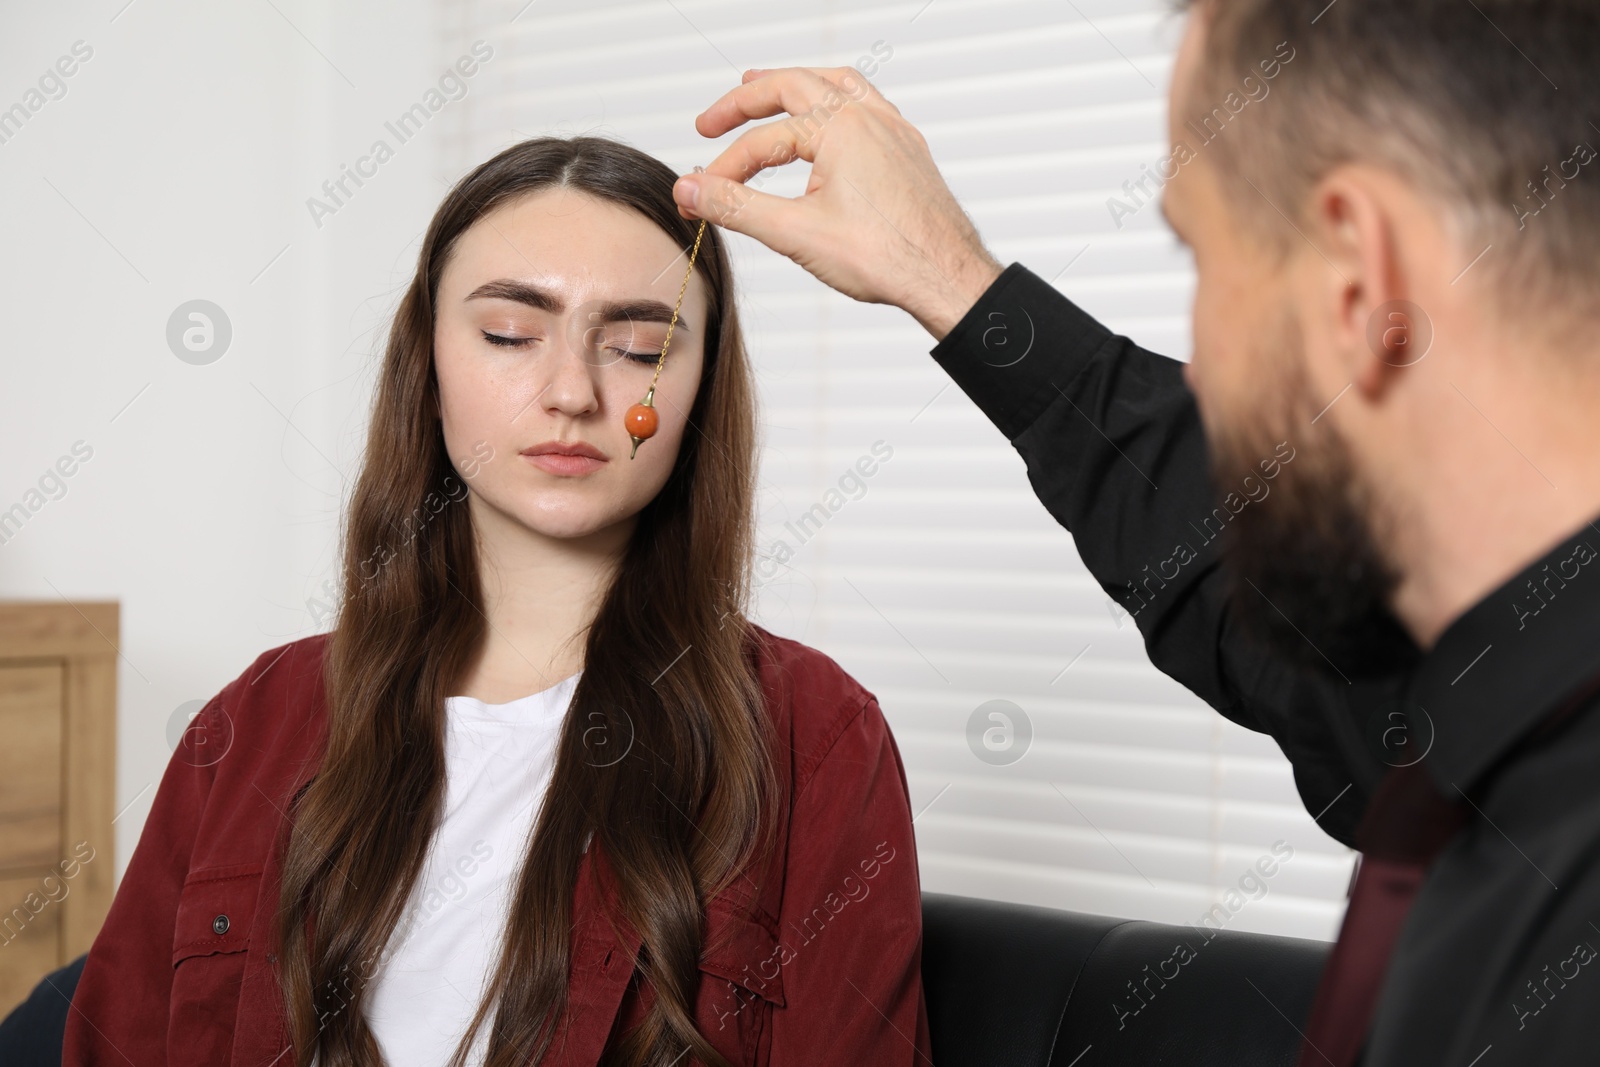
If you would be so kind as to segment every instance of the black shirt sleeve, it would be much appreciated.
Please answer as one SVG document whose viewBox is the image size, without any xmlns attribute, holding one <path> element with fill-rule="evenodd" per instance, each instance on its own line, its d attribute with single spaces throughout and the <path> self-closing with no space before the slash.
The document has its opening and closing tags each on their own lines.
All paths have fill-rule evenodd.
<svg viewBox="0 0 1600 1067">
<path fill-rule="evenodd" d="M 1348 845 L 1371 792 L 1386 767 L 1368 739 L 1371 715 L 1400 694 L 1404 678 L 1345 681 L 1313 674 L 1273 658 L 1237 632 L 1218 558 L 1216 534 L 1204 523 L 1223 502 L 1211 483 L 1199 414 L 1177 360 L 1148 352 L 1100 323 L 1020 263 L 1012 263 L 930 354 L 1018 449 L 1039 500 L 1072 536 L 1084 562 L 1106 593 L 1133 616 L 1154 664 L 1237 724 L 1272 735 L 1292 764 L 1298 789 L 1309 812 L 1330 835 Z"/>
</svg>

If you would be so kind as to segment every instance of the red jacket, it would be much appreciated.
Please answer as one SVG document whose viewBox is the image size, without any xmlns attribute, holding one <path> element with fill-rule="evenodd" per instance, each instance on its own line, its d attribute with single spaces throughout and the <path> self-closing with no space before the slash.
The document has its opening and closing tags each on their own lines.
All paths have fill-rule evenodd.
<svg viewBox="0 0 1600 1067">
<path fill-rule="evenodd" d="M 754 626 L 759 641 L 761 682 L 779 741 L 778 773 L 785 810 L 771 868 L 752 920 L 735 914 L 745 879 L 709 905 L 704 944 L 726 946 L 704 955 L 696 1018 L 702 1033 L 735 1065 L 847 1064 L 906 1065 L 931 1063 L 921 972 L 920 891 L 907 787 L 899 753 L 875 698 L 823 653 Z M 66 1031 L 64 1064 L 144 1067 L 285 1064 L 289 1038 L 271 948 L 282 858 L 278 837 L 291 795 L 317 771 L 327 731 L 320 673 L 326 634 L 268 650 L 210 701 L 166 768 L 144 830 L 81 975 Z M 576 890 L 566 1039 L 543 1062 L 594 1065 L 620 1016 L 624 1028 L 640 1019 L 651 994 L 648 985 L 629 987 L 640 938 L 625 927 L 620 941 L 599 912 L 607 868 L 598 846 L 584 854 Z"/>
</svg>

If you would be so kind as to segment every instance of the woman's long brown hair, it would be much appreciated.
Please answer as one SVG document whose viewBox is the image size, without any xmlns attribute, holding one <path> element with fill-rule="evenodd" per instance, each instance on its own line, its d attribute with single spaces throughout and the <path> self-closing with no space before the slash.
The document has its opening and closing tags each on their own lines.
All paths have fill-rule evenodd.
<svg viewBox="0 0 1600 1067">
<path fill-rule="evenodd" d="M 575 882 L 585 847 L 602 849 L 613 870 L 621 917 L 643 936 L 637 967 L 655 995 L 642 1024 L 608 1042 L 606 1064 L 666 1067 L 688 1050 L 696 1060 L 726 1065 L 693 1024 L 705 901 L 755 868 L 770 839 L 774 807 L 771 740 L 745 623 L 755 482 L 754 391 L 735 307 L 730 263 L 716 226 L 708 226 L 696 265 L 709 291 L 704 370 L 676 463 L 662 491 L 644 509 L 585 638 L 584 667 L 562 728 L 553 773 L 514 891 L 500 959 L 453 1063 L 459 1063 L 481 1025 L 490 1026 L 487 1067 L 518 1067 L 538 1061 L 558 1035 L 566 1005 Z M 325 651 L 326 753 L 317 775 L 297 797 L 285 853 L 279 915 L 280 975 L 298 1067 L 380 1064 L 381 1053 L 361 1011 L 367 982 L 405 911 L 440 817 L 445 787 L 445 698 L 456 692 L 487 634 L 471 519 L 441 433 L 432 346 L 437 285 L 456 238 L 483 215 L 519 196 L 562 185 L 635 209 L 688 251 L 698 224 L 679 216 L 670 193 L 677 175 L 662 162 L 613 140 L 579 137 L 526 140 L 483 163 L 452 188 L 425 233 L 415 275 L 396 312 L 372 411 L 366 453 L 342 534 L 342 606 Z"/>
</svg>

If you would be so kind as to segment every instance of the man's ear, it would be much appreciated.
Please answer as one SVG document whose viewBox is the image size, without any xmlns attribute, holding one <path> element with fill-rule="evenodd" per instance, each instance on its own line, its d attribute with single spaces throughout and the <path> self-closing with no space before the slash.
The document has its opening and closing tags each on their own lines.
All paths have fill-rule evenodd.
<svg viewBox="0 0 1600 1067">
<path fill-rule="evenodd" d="M 1407 298 L 1416 288 L 1407 276 L 1402 248 L 1407 235 L 1400 214 L 1405 206 L 1394 178 L 1370 168 L 1347 164 L 1335 169 L 1318 182 L 1310 198 L 1309 237 L 1331 268 L 1323 282 L 1324 321 L 1331 332 L 1329 339 L 1354 387 L 1370 399 L 1377 399 L 1394 384 L 1401 369 L 1417 361 L 1432 339 L 1426 314 Z"/>
</svg>

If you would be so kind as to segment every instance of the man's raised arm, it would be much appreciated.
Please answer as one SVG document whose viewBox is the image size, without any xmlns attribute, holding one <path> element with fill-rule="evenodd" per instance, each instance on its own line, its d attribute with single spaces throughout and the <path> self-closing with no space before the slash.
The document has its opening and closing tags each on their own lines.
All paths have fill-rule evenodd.
<svg viewBox="0 0 1600 1067">
<path fill-rule="evenodd" d="M 698 117 L 698 131 L 714 138 L 754 118 L 826 114 L 825 123 L 776 122 L 749 128 L 701 173 L 684 176 L 676 190 L 681 210 L 760 240 L 848 296 L 908 310 L 939 342 L 931 354 L 1019 450 L 1040 501 L 1070 531 L 1092 575 L 1140 628 L 1153 663 L 1237 723 L 1272 734 L 1292 761 L 1302 797 L 1330 834 L 1347 842 L 1383 766 L 1363 748 L 1355 709 L 1387 695 L 1388 683 L 1332 683 L 1269 658 L 1236 633 L 1215 546 L 1228 497 L 1212 488 L 1199 416 L 1178 361 L 1151 353 L 1109 330 L 1020 263 L 1001 269 L 944 182 L 921 134 L 853 68 L 789 69 L 752 73 Z M 813 164 L 806 195 L 792 200 L 750 189 L 743 183 L 762 170 L 798 159 Z M 1281 454 L 1262 457 L 1265 472 L 1292 460 L 1292 441 Z"/>
<path fill-rule="evenodd" d="M 1153 663 L 1229 718 L 1248 728 L 1272 734 L 1292 761 L 1302 798 L 1326 831 L 1346 843 L 1383 768 L 1358 732 L 1362 711 L 1397 696 L 1399 680 L 1346 682 L 1305 672 L 1276 659 L 1234 629 L 1217 543 L 1235 508 L 1269 505 L 1271 481 L 1294 456 L 1292 441 L 1263 458 L 1258 481 L 1225 493 L 1211 483 L 1201 422 L 1178 361 L 1145 350 L 1104 326 L 1022 264 L 1012 263 L 931 352 L 933 356 L 1023 456 L 1036 496 L 1073 537 L 1085 564 L 1115 605 L 1137 623 Z"/>
</svg>

